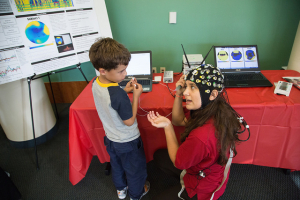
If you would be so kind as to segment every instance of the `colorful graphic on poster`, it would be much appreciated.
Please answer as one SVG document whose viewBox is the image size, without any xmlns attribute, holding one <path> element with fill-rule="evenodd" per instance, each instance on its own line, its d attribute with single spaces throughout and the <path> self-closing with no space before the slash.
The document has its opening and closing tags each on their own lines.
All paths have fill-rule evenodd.
<svg viewBox="0 0 300 200">
<path fill-rule="evenodd" d="M 14 50 L 8 50 L 6 51 L 0 51 L 0 84 L 3 84 L 14 81 L 15 80 L 21 79 L 23 76 L 22 72 L 21 67 L 17 58 L 16 53 Z"/>
<path fill-rule="evenodd" d="M 43 23 L 39 21 L 33 21 L 29 23 L 28 23 L 25 29 L 25 33 L 27 38 L 32 42 L 36 44 L 41 44 L 45 43 L 48 39 L 50 34 L 49 28 Z"/>
<path fill-rule="evenodd" d="M 231 55 L 233 59 L 238 61 L 239 60 L 242 58 L 242 54 L 239 50 L 235 50 L 233 51 L 232 51 Z"/>
<path fill-rule="evenodd" d="M 16 55 L 14 51 L 7 51 L 6 53 L 2 52 L 0 52 L 0 64 L 14 61 L 17 61 L 17 59 Z"/>
<path fill-rule="evenodd" d="M 246 58 L 249 60 L 253 60 L 255 57 L 256 56 L 254 51 L 252 50 L 247 50 L 245 54 L 246 54 Z"/>
<path fill-rule="evenodd" d="M 219 51 L 217 56 L 218 58 L 219 59 L 223 61 L 226 61 L 228 58 L 228 53 L 227 52 L 222 50 L 223 51 Z"/>
<path fill-rule="evenodd" d="M 74 47 L 72 42 L 71 35 L 68 33 L 64 34 L 54 36 L 57 48 L 59 53 L 61 53 L 74 50 Z"/>
<path fill-rule="evenodd" d="M 13 66 L 8 66 L 4 68 L 0 66 L 0 78 L 4 78 L 4 77 L 8 76 L 8 73 L 11 73 L 9 74 L 11 76 L 16 75 L 21 75 L 20 66 L 17 66 L 13 67 L 15 66 L 11 67 Z"/>
<path fill-rule="evenodd" d="M 63 45 L 64 43 L 64 42 L 61 36 L 55 36 L 55 40 L 58 46 L 59 45 Z"/>
<path fill-rule="evenodd" d="M 34 11 L 50 9 L 61 8 L 72 7 L 74 6 L 72 0 L 14 0 L 17 8 L 18 10 L 18 12 L 23 12 Z"/>
</svg>

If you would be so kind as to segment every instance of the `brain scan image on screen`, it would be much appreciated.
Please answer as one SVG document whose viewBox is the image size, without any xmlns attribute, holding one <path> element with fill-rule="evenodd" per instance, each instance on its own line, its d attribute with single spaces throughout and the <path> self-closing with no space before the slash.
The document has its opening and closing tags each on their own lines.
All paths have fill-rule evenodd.
<svg viewBox="0 0 300 200">
<path fill-rule="evenodd" d="M 241 60 L 242 56 L 242 53 L 238 50 L 234 50 L 233 52 L 232 50 L 231 56 L 233 60 Z"/>
<path fill-rule="evenodd" d="M 220 51 L 219 51 L 217 56 L 219 60 L 226 61 L 224 60 L 228 60 L 228 53 L 226 51 L 222 50 Z"/>
<path fill-rule="evenodd" d="M 252 60 L 255 59 L 255 55 L 256 56 L 254 51 L 252 50 L 247 50 L 245 53 L 246 57 L 248 60 Z"/>
</svg>

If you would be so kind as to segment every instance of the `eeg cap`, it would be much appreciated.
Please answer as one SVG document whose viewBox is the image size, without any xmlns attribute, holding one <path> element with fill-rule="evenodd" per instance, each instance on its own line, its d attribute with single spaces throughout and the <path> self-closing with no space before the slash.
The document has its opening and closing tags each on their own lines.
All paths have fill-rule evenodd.
<svg viewBox="0 0 300 200">
<path fill-rule="evenodd" d="M 220 93 L 224 88 L 224 77 L 218 67 L 215 67 L 210 64 L 206 64 L 198 67 L 192 70 L 185 76 L 185 80 L 187 81 L 187 80 L 191 81 L 195 83 L 199 89 L 202 103 L 201 107 L 202 109 L 207 105 L 210 103 L 209 97 L 210 97 L 212 91 L 215 89 Z"/>
</svg>

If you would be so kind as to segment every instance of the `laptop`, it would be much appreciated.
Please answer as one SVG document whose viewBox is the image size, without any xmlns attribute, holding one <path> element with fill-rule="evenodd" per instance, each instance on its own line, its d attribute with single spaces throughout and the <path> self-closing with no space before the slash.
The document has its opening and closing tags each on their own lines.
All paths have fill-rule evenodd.
<svg viewBox="0 0 300 200">
<path fill-rule="evenodd" d="M 260 72 L 259 59 L 257 45 L 228 45 L 226 46 L 214 46 L 214 50 L 215 64 L 221 71 L 224 76 L 224 81 L 225 87 L 270 87 L 274 85 Z"/>
<path fill-rule="evenodd" d="M 134 52 L 130 52 L 131 54 L 131 59 L 126 70 L 127 71 L 127 75 L 125 79 L 121 82 L 118 84 L 124 89 L 127 83 L 134 77 L 135 77 L 138 83 L 142 85 L 143 89 L 143 92 L 148 92 L 152 91 L 152 52 L 150 51 L 138 51 Z"/>
</svg>

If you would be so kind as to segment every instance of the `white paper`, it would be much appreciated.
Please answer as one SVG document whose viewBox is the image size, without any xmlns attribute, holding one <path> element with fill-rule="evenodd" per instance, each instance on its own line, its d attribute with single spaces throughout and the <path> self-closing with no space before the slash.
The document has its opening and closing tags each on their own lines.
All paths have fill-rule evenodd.
<svg viewBox="0 0 300 200">
<path fill-rule="evenodd" d="M 17 16 L 17 21 L 21 30 L 25 30 L 22 35 L 26 47 L 28 46 L 31 63 L 33 65 L 35 74 L 39 74 L 63 68 L 69 66 L 74 65 L 79 63 L 78 57 L 76 56 L 73 42 L 71 34 L 70 29 L 67 23 L 64 23 L 60 29 L 56 26 L 56 19 L 58 18 L 67 20 L 66 12 L 59 12 L 49 12 L 42 15 L 36 14 L 29 15 L 23 16 Z M 36 27 L 45 29 L 39 33 L 35 33 L 35 27 Z M 32 26 L 32 32 L 29 31 Z"/>
<path fill-rule="evenodd" d="M 40 74 L 56 70 L 73 65 L 89 61 L 89 49 L 96 39 L 101 37 L 99 26 L 93 4 L 93 0 L 76 0 L 40 1 L 27 1 L 5 0 L 0 0 L 0 57 L 1 61 L 0 66 L 0 84 L 1 84 L 28 77 L 34 74 Z"/>
<path fill-rule="evenodd" d="M 68 20 L 68 22 L 70 25 L 75 48 L 80 62 L 85 62 L 89 61 L 88 52 L 91 46 L 96 40 L 96 39 L 101 37 L 101 36 L 98 24 L 96 20 L 95 20 L 97 17 L 94 9 L 92 8 L 87 8 L 83 9 L 71 10 L 66 11 Z"/>
<path fill-rule="evenodd" d="M 23 44 L 23 42 L 20 30 L 17 24 L 16 18 L 12 15 L 8 13 L 9 14 L 0 16 L 0 49 L 10 47 L 18 46 Z"/>
<path fill-rule="evenodd" d="M 154 79 L 154 81 L 161 81 L 162 77 L 160 76 L 155 76 Z"/>
<path fill-rule="evenodd" d="M 33 70 L 28 59 L 28 54 L 26 48 L 23 46 L 18 46 L 20 47 L 15 47 L 3 49 L 0 49 L 0 84 L 2 84 L 28 77 L 34 75 Z"/>
</svg>

